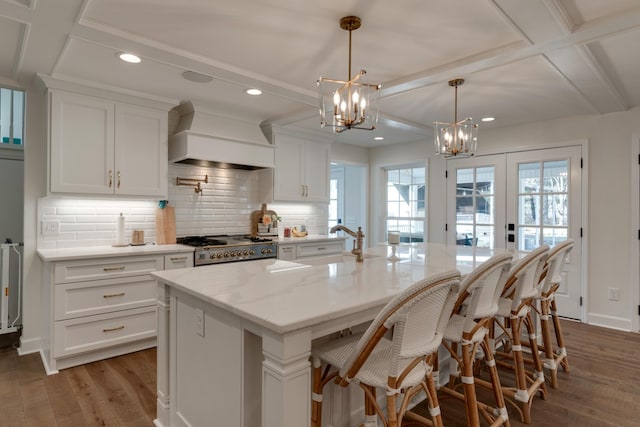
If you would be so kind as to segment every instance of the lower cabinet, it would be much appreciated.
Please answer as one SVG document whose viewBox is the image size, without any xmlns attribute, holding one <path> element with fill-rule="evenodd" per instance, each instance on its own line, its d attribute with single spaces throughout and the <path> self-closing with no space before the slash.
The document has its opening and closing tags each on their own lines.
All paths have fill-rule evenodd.
<svg viewBox="0 0 640 427">
<path fill-rule="evenodd" d="M 341 254 L 345 249 L 345 239 L 331 238 L 331 239 L 294 242 L 278 243 L 278 259 L 293 261 L 294 260 L 299 260 L 311 257 L 318 257 Z"/>
<path fill-rule="evenodd" d="M 177 253 L 164 255 L 143 255 L 45 262 L 43 292 L 43 357 L 47 373 L 52 374 L 61 369 L 155 346 L 157 333 L 157 283 L 148 273 L 158 270 L 193 266 L 193 253 Z"/>
</svg>

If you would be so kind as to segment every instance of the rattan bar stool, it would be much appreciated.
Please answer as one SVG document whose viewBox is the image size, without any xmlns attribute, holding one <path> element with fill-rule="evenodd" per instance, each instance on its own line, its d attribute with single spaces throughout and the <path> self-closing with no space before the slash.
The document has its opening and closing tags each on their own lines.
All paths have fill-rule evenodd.
<svg viewBox="0 0 640 427">
<path fill-rule="evenodd" d="M 557 313 L 557 309 L 555 295 L 560 286 L 562 279 L 562 268 L 575 243 L 572 239 L 568 239 L 553 247 L 550 251 L 546 263 L 545 271 L 543 275 L 540 294 L 537 300 L 543 341 L 542 350 L 545 356 L 543 365 L 550 373 L 550 381 L 553 388 L 558 388 L 558 380 L 557 373 L 559 364 L 565 372 L 569 372 L 569 364 L 561 327 Z M 551 330 L 553 326 L 556 339 L 555 346 L 552 341 Z"/>
<path fill-rule="evenodd" d="M 546 401 L 547 393 L 542 362 L 539 352 L 535 331 L 535 327 L 531 314 L 531 307 L 538 295 L 540 279 L 549 251 L 549 245 L 543 245 L 529 253 L 513 265 L 500 299 L 498 312 L 494 319 L 491 331 L 496 362 L 499 367 L 507 368 L 513 372 L 515 377 L 515 386 L 506 386 L 503 378 L 502 389 L 506 399 L 518 411 L 522 421 L 526 423 L 531 423 L 530 409 L 534 397 L 538 392 Z M 528 341 L 533 367 L 533 372 L 526 369 L 521 334 L 524 326 L 527 332 Z M 487 387 L 491 387 L 491 383 L 477 379 L 477 383 Z"/>
<path fill-rule="evenodd" d="M 365 427 L 375 427 L 379 416 L 385 427 L 398 427 L 405 417 L 420 421 L 427 425 L 443 426 L 432 371 L 432 360 L 440 344 L 456 298 L 460 282 L 460 274 L 457 270 L 431 276 L 414 284 L 392 299 L 375 318 L 361 337 L 350 337 L 329 342 L 312 349 L 313 385 L 311 427 L 321 427 L 322 398 L 323 386 L 333 379 L 339 386 L 346 387 L 356 382 L 364 391 L 365 403 Z M 408 411 L 407 407 L 412 397 L 422 391 L 426 392 L 429 402 L 430 420 Z M 376 389 L 384 389 L 386 393 L 386 416 L 376 400 Z"/>
<path fill-rule="evenodd" d="M 512 254 L 500 254 L 492 257 L 465 276 L 461 283 L 461 289 L 450 320 L 445 331 L 443 345 L 450 352 L 450 379 L 448 385 L 439 389 L 440 393 L 455 397 L 465 401 L 467 426 L 480 426 L 480 415 L 491 426 L 510 425 L 498 373 L 488 338 L 488 327 L 498 310 L 498 301 L 507 279 L 512 260 Z M 477 400 L 474 376 L 474 366 L 475 356 L 478 352 L 478 345 L 482 350 L 485 364 L 489 371 L 496 406 L 490 406 Z M 456 389 L 462 384 L 462 394 Z"/>
</svg>

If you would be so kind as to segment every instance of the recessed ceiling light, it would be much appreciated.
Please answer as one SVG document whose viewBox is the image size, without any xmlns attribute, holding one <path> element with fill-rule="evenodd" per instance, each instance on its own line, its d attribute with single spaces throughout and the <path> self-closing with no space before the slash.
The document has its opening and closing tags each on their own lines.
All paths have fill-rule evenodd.
<svg viewBox="0 0 640 427">
<path fill-rule="evenodd" d="M 384 137 L 382 136 L 378 136 L 374 137 L 374 139 L 375 140 L 379 141 L 384 140 Z"/>
<path fill-rule="evenodd" d="M 246 89 L 245 92 L 246 93 L 249 95 L 257 96 L 262 94 L 262 92 L 260 89 L 254 88 L 248 88 L 250 89 Z"/>
<path fill-rule="evenodd" d="M 495 117 L 485 117 L 481 119 L 481 121 L 486 122 L 491 122 L 495 120 Z"/>
<path fill-rule="evenodd" d="M 193 71 L 184 71 L 182 74 L 183 78 L 190 81 L 200 83 L 207 83 L 212 81 L 213 77 L 208 75 Z"/>
<path fill-rule="evenodd" d="M 118 54 L 118 57 L 123 61 L 130 63 L 139 63 L 141 62 L 141 58 L 135 54 L 123 52 Z"/>
</svg>

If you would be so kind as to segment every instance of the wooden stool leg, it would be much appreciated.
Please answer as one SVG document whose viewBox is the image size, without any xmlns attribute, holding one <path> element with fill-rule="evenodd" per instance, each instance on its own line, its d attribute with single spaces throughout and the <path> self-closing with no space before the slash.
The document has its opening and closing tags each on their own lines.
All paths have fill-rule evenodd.
<svg viewBox="0 0 640 427">
<path fill-rule="evenodd" d="M 547 394 L 546 385 L 544 377 L 542 361 L 537 343 L 537 338 L 535 334 L 535 326 L 531 315 L 529 312 L 524 320 L 529 338 L 530 347 L 534 364 L 535 373 L 534 373 L 533 384 L 530 389 L 534 392 L 529 394 L 531 394 L 530 399 L 533 398 L 532 394 L 539 390 L 544 400 L 547 400 Z"/>
<path fill-rule="evenodd" d="M 531 420 L 529 401 L 529 396 L 524 365 L 524 358 L 522 353 L 521 334 L 521 328 L 522 320 L 516 316 L 512 316 L 509 321 L 511 332 L 511 341 L 512 343 L 511 350 L 516 382 L 516 391 L 514 397 L 519 404 L 521 410 L 524 423 L 530 424 Z"/>
<path fill-rule="evenodd" d="M 363 425 L 366 427 L 377 426 L 376 400 L 376 387 L 366 386 L 361 384 L 361 387 L 366 388 L 365 397 L 365 422 Z"/>
<path fill-rule="evenodd" d="M 555 332 L 558 349 L 562 357 L 560 363 L 563 368 L 564 372 L 569 372 L 569 366 L 566 349 L 563 337 L 562 330 L 557 312 L 555 297 L 553 297 L 550 302 L 551 314 L 553 321 L 554 328 Z"/>
<path fill-rule="evenodd" d="M 466 409 L 467 425 L 476 427 L 479 426 L 479 418 L 477 400 L 473 370 L 473 357 L 472 350 L 473 346 L 469 343 L 464 343 L 461 348 L 462 353 L 461 380 L 463 384 L 465 405 Z"/>
<path fill-rule="evenodd" d="M 312 376 L 312 397 L 311 420 L 311 427 L 321 427 L 322 403 L 322 379 L 321 381 L 322 369 L 321 363 L 318 359 L 313 361 Z"/>
<path fill-rule="evenodd" d="M 431 406 L 429 409 L 433 424 L 437 427 L 443 427 L 442 417 L 441 414 L 435 381 L 433 375 L 428 375 L 426 379 L 427 393 Z"/>
<path fill-rule="evenodd" d="M 398 395 L 387 393 L 387 399 L 386 397 L 387 405 L 387 413 L 388 427 L 398 427 L 397 410 L 396 399 Z M 388 384 L 389 388 L 394 389 L 396 388 L 396 379 L 390 377 L 388 380 Z"/>
<path fill-rule="evenodd" d="M 557 375 L 557 364 L 556 366 L 553 344 L 551 338 L 550 307 L 549 300 L 545 298 L 540 300 L 540 320 L 545 356 L 544 367 L 550 370 L 551 387 L 558 388 Z"/>
<path fill-rule="evenodd" d="M 503 425 L 509 427 L 510 423 L 501 384 L 500 381 L 497 368 L 488 337 L 486 335 L 481 344 L 485 357 L 485 363 L 489 370 L 489 372 L 496 408 L 500 416 L 504 421 Z"/>
</svg>

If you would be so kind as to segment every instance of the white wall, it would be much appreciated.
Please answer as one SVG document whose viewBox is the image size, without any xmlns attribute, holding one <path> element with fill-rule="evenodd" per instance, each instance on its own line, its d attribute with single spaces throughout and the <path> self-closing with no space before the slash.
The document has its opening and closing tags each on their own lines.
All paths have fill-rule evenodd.
<svg viewBox="0 0 640 427">
<path fill-rule="evenodd" d="M 23 183 L 24 181 L 23 159 L 3 158 L 3 150 L 0 147 L 0 204 L 1 208 L 0 217 L 0 243 L 4 242 L 7 238 L 11 239 L 15 244 L 23 241 L 23 221 L 24 217 L 23 208 Z"/>
<path fill-rule="evenodd" d="M 640 108 L 625 112 L 604 115 L 579 117 L 525 125 L 511 128 L 493 129 L 488 126 L 481 128 L 479 139 L 479 154 L 485 154 L 545 146 L 565 144 L 570 141 L 589 140 L 588 213 L 588 224 L 583 224 L 589 259 L 585 260 L 589 287 L 585 296 L 587 307 L 587 323 L 630 330 L 637 314 L 638 284 L 628 279 L 637 275 L 629 273 L 638 265 L 638 259 L 631 259 L 629 249 L 639 231 L 629 225 L 636 223 L 630 212 L 638 210 L 630 205 L 631 197 L 632 163 L 629 158 L 632 152 L 633 136 L 640 134 Z M 372 149 L 370 154 L 371 164 L 370 174 L 372 191 L 370 208 L 377 234 L 382 227 L 383 202 L 382 195 L 383 181 L 382 168 L 386 166 L 400 166 L 414 163 L 420 159 L 425 159 L 428 169 L 427 217 L 429 228 L 428 240 L 434 242 L 444 242 L 443 226 L 445 220 L 444 161 L 433 154 L 431 141 Z M 607 296 L 607 287 L 618 287 L 620 291 L 620 301 L 608 301 Z"/>
</svg>

